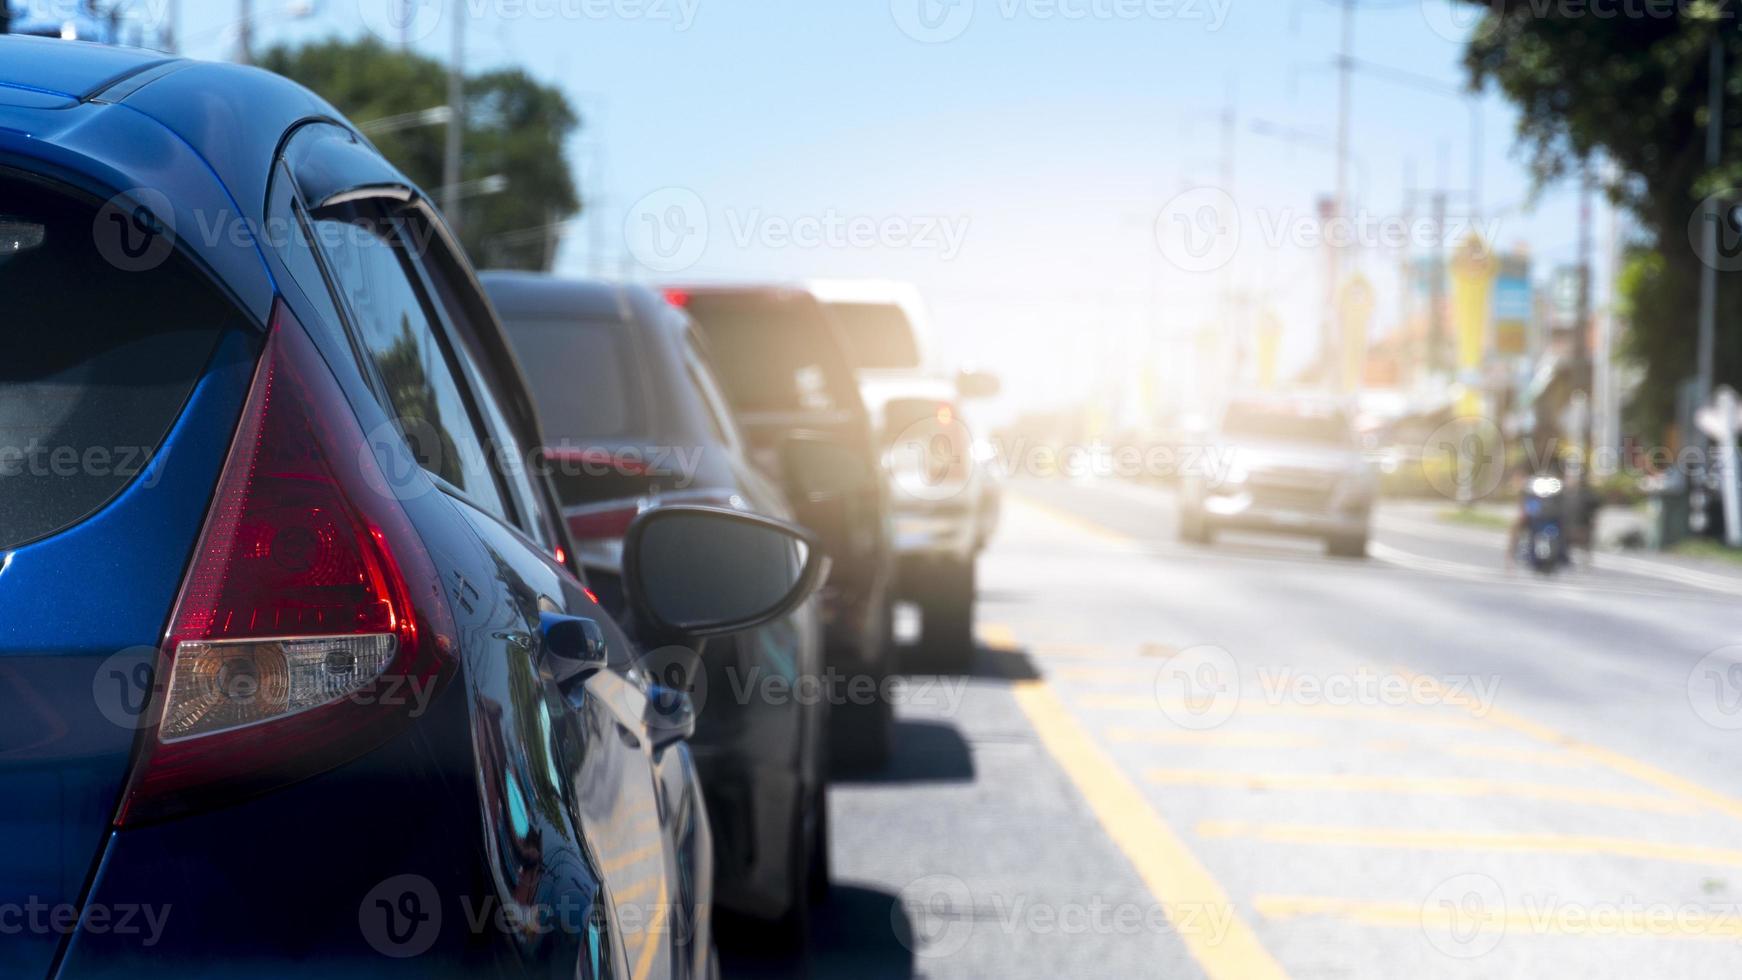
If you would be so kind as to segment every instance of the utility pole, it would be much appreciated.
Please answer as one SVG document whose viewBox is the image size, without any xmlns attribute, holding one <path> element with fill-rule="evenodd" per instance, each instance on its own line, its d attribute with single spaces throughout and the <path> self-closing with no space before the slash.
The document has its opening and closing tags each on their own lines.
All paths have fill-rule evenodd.
<svg viewBox="0 0 1742 980">
<path fill-rule="evenodd" d="M 448 123 L 444 150 L 442 211 L 457 239 L 461 232 L 460 197 L 459 192 L 463 131 L 465 123 L 463 80 L 464 39 L 465 17 L 462 9 L 457 7 L 449 13 L 452 21 L 451 50 L 447 81 L 447 101 L 450 115 Z"/>
<path fill-rule="evenodd" d="M 1593 246 L 1593 201 L 1595 182 L 1589 159 L 1583 163 L 1580 178 L 1580 195 L 1578 219 L 1578 290 L 1574 328 L 1572 370 L 1574 390 L 1585 393 L 1584 408 L 1574 419 L 1575 432 L 1570 433 L 1580 461 L 1579 481 L 1581 489 L 1588 485 L 1592 404 L 1590 396 L 1593 376 L 1590 337 L 1592 324 Z"/>
<path fill-rule="evenodd" d="M 1446 301 L 1446 281 L 1448 266 L 1445 251 L 1445 229 L 1447 206 L 1447 193 L 1442 189 L 1435 189 L 1431 198 L 1432 219 L 1434 239 L 1432 258 L 1433 266 L 1430 281 L 1430 311 L 1426 364 L 1430 378 L 1441 375 L 1446 367 L 1445 355 L 1447 346 Z"/>
<path fill-rule="evenodd" d="M 1235 200 L 1234 179 L 1237 111 L 1235 82 L 1230 78 L 1227 84 L 1224 106 L 1220 118 L 1220 151 L 1218 164 L 1220 189 L 1231 199 Z M 1233 322 L 1237 315 L 1230 295 L 1233 289 L 1230 269 L 1224 265 L 1216 270 L 1218 318 L 1224 331 L 1231 330 L 1236 350 L 1247 350 L 1251 339 L 1247 335 L 1247 324 L 1243 316 L 1238 323 Z"/>
<path fill-rule="evenodd" d="M 253 19 L 252 0 L 238 0 L 238 17 L 237 62 L 244 65 L 252 63 L 252 23 Z"/>
<path fill-rule="evenodd" d="M 1354 0 L 1342 0 L 1340 49 L 1337 62 L 1338 78 L 1338 116 L 1336 140 L 1336 171 L 1332 221 L 1340 221 L 1348 215 L 1348 170 L 1351 102 L 1351 61 L 1353 50 Z M 1327 380 L 1331 378 L 1338 362 L 1337 313 L 1337 298 L 1342 272 L 1338 246 L 1327 239 L 1328 255 L 1327 273 L 1329 278 L 1323 333 L 1323 355 L 1324 373 Z"/>
<path fill-rule="evenodd" d="M 1617 294 L 1620 260 L 1620 228 L 1622 217 L 1619 207 L 1611 200 L 1608 209 L 1608 224 L 1605 248 L 1608 271 L 1608 283 L 1605 290 L 1606 307 L 1598 322 L 1597 346 L 1593 368 L 1593 416 L 1592 455 L 1617 453 L 1620 446 L 1619 402 L 1614 387 L 1613 352 L 1618 325 L 1619 304 Z M 1612 167 L 1608 173 L 1613 180 L 1617 171 Z"/>
<path fill-rule="evenodd" d="M 1697 350 L 1696 406 L 1704 407 L 1711 401 L 1713 388 L 1717 277 L 1719 223 L 1724 217 L 1721 206 L 1713 204 L 1704 216 L 1701 282 Z M 1714 29 L 1709 45 L 1708 119 L 1706 126 L 1705 163 L 1709 170 L 1720 164 L 1724 103 L 1724 53 L 1721 29 Z"/>
</svg>

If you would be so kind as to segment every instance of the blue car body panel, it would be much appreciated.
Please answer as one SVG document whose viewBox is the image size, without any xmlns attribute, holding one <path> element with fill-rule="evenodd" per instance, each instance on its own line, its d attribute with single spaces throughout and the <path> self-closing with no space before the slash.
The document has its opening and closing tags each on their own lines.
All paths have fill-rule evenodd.
<svg viewBox="0 0 1742 980">
<path fill-rule="evenodd" d="M 127 775 L 160 639 L 253 371 L 254 339 L 231 332 L 150 466 L 104 509 L 68 530 L 6 553 L 0 576 L 0 702 L 10 706 L 0 720 L 0 844 L 0 906 L 77 905 Z M 0 941 L 0 976 L 41 976 L 54 956 L 60 935 L 24 928 Z"/>
</svg>

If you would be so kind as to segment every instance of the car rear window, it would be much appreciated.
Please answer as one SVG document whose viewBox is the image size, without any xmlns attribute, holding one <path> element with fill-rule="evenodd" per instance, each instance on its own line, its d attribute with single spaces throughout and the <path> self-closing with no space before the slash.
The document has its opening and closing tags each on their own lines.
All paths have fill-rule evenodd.
<svg viewBox="0 0 1742 980">
<path fill-rule="evenodd" d="M 899 305 L 886 303 L 837 302 L 828 304 L 844 337 L 853 366 L 860 369 L 918 369 L 921 365 L 921 356 L 910 319 Z"/>
<path fill-rule="evenodd" d="M 693 296 L 687 308 L 706 337 L 712 361 L 730 403 L 736 412 L 828 412 L 846 410 L 853 406 L 852 376 L 833 326 L 818 303 L 784 298 L 752 299 L 735 296 L 709 297 Z"/>
<path fill-rule="evenodd" d="M 246 323 L 242 313 L 141 217 L 145 213 L 87 202 L 30 179 L 0 172 L 0 306 L 6 327 L 0 334 L 0 549 L 10 548 L 60 531 L 93 513 L 141 473 L 174 422 L 225 329 Z"/>
<path fill-rule="evenodd" d="M 510 319 L 504 326 L 530 385 L 547 439 L 554 445 L 582 445 L 594 441 L 644 434 L 647 428 L 639 395 L 628 388 L 629 379 L 635 376 L 620 324 L 594 319 L 524 316 Z"/>
</svg>

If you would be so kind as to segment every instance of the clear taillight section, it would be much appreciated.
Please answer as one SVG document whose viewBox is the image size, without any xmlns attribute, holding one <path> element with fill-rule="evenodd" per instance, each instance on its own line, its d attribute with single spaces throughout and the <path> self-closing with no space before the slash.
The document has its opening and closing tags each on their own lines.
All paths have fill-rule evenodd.
<svg viewBox="0 0 1742 980">
<path fill-rule="evenodd" d="M 398 650 L 397 638 L 391 634 L 260 641 L 240 640 L 214 642 L 184 641 L 176 646 L 159 738 L 165 743 L 200 736 L 301 712 L 359 692 L 386 672 Z"/>
<path fill-rule="evenodd" d="M 274 313 L 271 332 L 167 634 L 158 726 L 150 736 L 120 818 L 124 823 L 198 807 L 211 794 L 270 787 L 329 768 L 365 751 L 401 727 L 413 710 L 428 706 L 435 686 L 451 669 L 454 629 L 436 570 L 332 374 L 304 330 L 281 304 Z"/>
</svg>

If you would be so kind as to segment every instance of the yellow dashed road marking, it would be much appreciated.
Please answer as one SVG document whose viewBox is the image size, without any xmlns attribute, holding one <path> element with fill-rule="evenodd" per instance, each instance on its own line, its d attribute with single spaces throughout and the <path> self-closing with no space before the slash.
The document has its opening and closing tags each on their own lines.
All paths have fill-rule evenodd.
<svg viewBox="0 0 1742 980">
<path fill-rule="evenodd" d="M 1672 917 L 1653 907 L 1605 906 L 1601 911 L 1585 904 L 1566 902 L 1538 907 L 1492 909 L 1476 912 L 1412 902 L 1374 902 L 1315 896 L 1258 895 L 1252 904 L 1261 916 L 1274 920 L 1326 917 L 1371 926 L 1419 929 L 1430 927 L 1467 932 L 1473 930 L 1544 935 L 1660 937 L 1666 938 L 1735 940 L 1742 937 L 1742 917 L 1734 915 L 1710 915 L 1691 908 L 1678 909 Z"/>
<path fill-rule="evenodd" d="M 1742 867 L 1742 850 L 1592 835 L 1488 833 L 1345 826 L 1264 823 L 1230 820 L 1208 820 L 1198 823 L 1196 834 L 1207 839 L 1246 839 L 1292 845 L 1344 846 L 1431 851 L 1473 851 L 1591 855 L 1645 859 L 1710 866 Z"/>
<path fill-rule="evenodd" d="M 1233 717 L 1283 717 L 1328 720 L 1353 720 L 1414 727 L 1474 731 L 1494 731 L 1480 719 L 1457 714 L 1384 706 L 1351 706 L 1268 702 L 1258 699 L 1243 699 L 1235 708 Z M 1085 693 L 1072 699 L 1076 706 L 1099 710 L 1148 711 L 1163 716 L 1163 706 L 1154 696 L 1133 694 Z M 1203 713 L 1182 702 L 1173 702 L 1168 707 L 1195 715 Z"/>
<path fill-rule="evenodd" d="M 662 883 L 660 875 L 650 875 L 634 882 L 628 886 L 613 893 L 612 899 L 618 903 L 631 903 L 642 896 L 651 892 Z"/>
<path fill-rule="evenodd" d="M 669 898 L 661 877 L 658 898 L 644 924 L 645 930 L 639 934 L 643 937 L 640 948 L 640 954 L 633 973 L 634 980 L 647 980 L 654 961 L 654 955 L 661 945 L 655 939 L 664 932 L 666 926 L 665 917 L 668 911 L 667 902 Z"/>
<path fill-rule="evenodd" d="M 1457 757 L 1561 768 L 1586 768 L 1591 764 L 1588 759 L 1556 749 L 1539 750 L 1499 745 L 1466 744 L 1449 746 L 1445 751 Z"/>
<path fill-rule="evenodd" d="M 1047 671 L 1048 676 L 1062 680 L 1096 683 L 1112 683 L 1126 686 L 1139 685 L 1147 687 L 1153 684 L 1159 664 L 1131 658 L 1119 665 L 1073 666 L 1060 667 Z"/>
<path fill-rule="evenodd" d="M 1006 494 L 1006 505 L 1018 509 L 1028 509 L 1036 512 L 1056 523 L 1067 525 L 1072 531 L 1100 542 L 1131 550 L 1137 543 L 1135 539 L 1055 506 L 1041 502 L 1033 498 L 1014 494 Z"/>
<path fill-rule="evenodd" d="M 1205 747 L 1228 747 L 1282 749 L 1312 749 L 1325 747 L 1325 740 L 1319 736 L 1277 732 L 1249 732 L 1172 730 L 1154 730 L 1120 728 L 1109 730 L 1108 739 L 1115 743 Z"/>
<path fill-rule="evenodd" d="M 1007 625 L 995 623 L 982 623 L 977 626 L 976 633 L 982 645 L 990 649 L 1007 652 L 1017 650 L 1017 641 L 1014 633 Z"/>
<path fill-rule="evenodd" d="M 1012 691 L 1049 752 L 1071 778 L 1107 832 L 1125 854 L 1168 915 L 1191 954 L 1209 977 L 1219 980 L 1267 980 L 1287 976 L 1236 911 L 1224 890 L 1148 803 L 1139 790 L 1103 752 L 1043 681 L 1018 681 Z M 1197 926 L 1206 908 L 1226 919 L 1221 936 Z"/>
<path fill-rule="evenodd" d="M 1305 773 L 1261 773 L 1182 769 L 1151 769 L 1144 775 L 1150 782 L 1160 785 L 1279 791 L 1324 791 L 1362 793 L 1438 795 L 1468 797 L 1509 797 L 1666 813 L 1686 813 L 1692 808 L 1684 799 L 1584 787 L 1479 778 L 1402 776 L 1350 773 L 1319 774 Z"/>
<path fill-rule="evenodd" d="M 1446 695 L 1447 702 L 1465 707 L 1491 723 L 1561 749 L 1569 754 L 1586 759 L 1647 784 L 1699 803 L 1737 819 L 1742 819 L 1742 801 L 1623 754 L 1583 742 L 1498 708 L 1491 707 L 1484 711 L 1471 701 Z M 1425 681 L 1439 687 L 1431 678 L 1420 677 L 1400 667 L 1393 667 L 1394 672 L 1414 683 Z"/>
<path fill-rule="evenodd" d="M 607 874 L 615 873 L 656 855 L 662 851 L 663 841 L 657 840 L 634 851 L 617 855 L 604 863 L 601 870 Z"/>
</svg>

